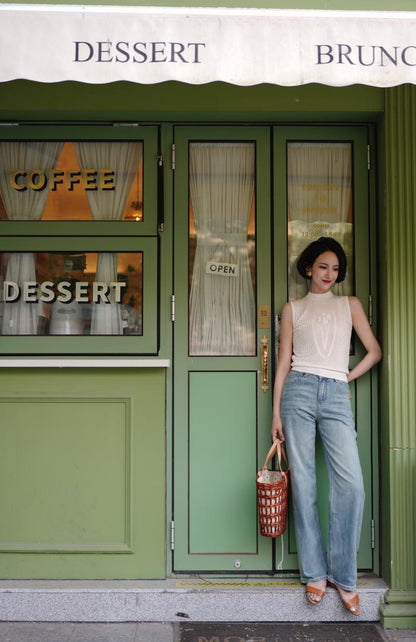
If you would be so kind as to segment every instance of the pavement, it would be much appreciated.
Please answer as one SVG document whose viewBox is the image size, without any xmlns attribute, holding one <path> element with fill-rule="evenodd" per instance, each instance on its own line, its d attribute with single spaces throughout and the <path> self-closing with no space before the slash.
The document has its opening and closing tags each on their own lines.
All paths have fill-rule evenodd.
<svg viewBox="0 0 416 642">
<path fill-rule="evenodd" d="M 416 642 L 416 629 L 410 630 L 397 629 L 383 630 L 379 623 L 370 622 L 346 623 L 274 623 L 198 622 L 148 623 L 138 622 L 114 623 L 34 622 L 4 622 L 0 623 L 0 642 L 381 642 Z"/>
</svg>

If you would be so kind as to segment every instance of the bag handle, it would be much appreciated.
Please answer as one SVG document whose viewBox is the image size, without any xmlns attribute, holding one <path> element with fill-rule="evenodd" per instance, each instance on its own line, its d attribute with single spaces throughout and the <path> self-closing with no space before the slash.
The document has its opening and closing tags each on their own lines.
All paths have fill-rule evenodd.
<svg viewBox="0 0 416 642">
<path fill-rule="evenodd" d="M 286 467 L 289 468 L 286 454 L 283 442 L 279 439 L 276 439 L 273 443 L 266 456 L 266 458 L 263 466 L 263 470 L 267 469 L 269 463 L 277 451 L 279 470 L 282 472 L 281 462 L 282 456 L 286 464 Z"/>
</svg>

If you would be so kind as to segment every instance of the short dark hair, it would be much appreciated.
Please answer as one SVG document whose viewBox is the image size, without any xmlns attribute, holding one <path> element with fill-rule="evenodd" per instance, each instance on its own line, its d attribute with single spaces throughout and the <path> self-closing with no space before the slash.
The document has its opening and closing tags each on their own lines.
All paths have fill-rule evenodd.
<svg viewBox="0 0 416 642">
<path fill-rule="evenodd" d="M 307 270 L 311 268 L 319 256 L 325 252 L 329 251 L 335 253 L 339 261 L 339 269 L 338 276 L 336 280 L 337 283 L 341 282 L 345 279 L 347 267 L 347 259 L 344 250 L 338 241 L 330 237 L 321 237 L 308 245 L 302 252 L 297 261 L 297 269 L 301 276 L 307 279 L 312 278 L 307 275 Z"/>
</svg>

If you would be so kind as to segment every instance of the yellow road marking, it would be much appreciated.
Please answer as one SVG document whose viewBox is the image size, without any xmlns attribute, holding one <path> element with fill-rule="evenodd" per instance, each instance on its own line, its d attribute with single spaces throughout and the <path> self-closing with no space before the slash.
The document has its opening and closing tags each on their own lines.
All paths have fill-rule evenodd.
<svg viewBox="0 0 416 642">
<path fill-rule="evenodd" d="M 181 581 L 175 582 L 175 587 L 207 587 L 226 588 L 245 587 L 247 586 L 252 587 L 273 588 L 280 587 L 278 588 L 287 587 L 299 587 L 303 585 L 298 581 L 243 581 L 239 582 L 235 581 L 213 581 L 208 580 L 204 581 Z"/>
</svg>

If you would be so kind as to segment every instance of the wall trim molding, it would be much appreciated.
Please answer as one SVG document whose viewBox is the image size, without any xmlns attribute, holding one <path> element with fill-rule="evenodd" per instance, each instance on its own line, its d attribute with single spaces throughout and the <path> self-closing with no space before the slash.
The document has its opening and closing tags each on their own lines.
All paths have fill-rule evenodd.
<svg viewBox="0 0 416 642">
<path fill-rule="evenodd" d="M 383 601 L 380 608 L 380 619 L 381 623 L 384 628 L 416 628 L 416 590 L 390 590 L 385 593 Z"/>
</svg>

